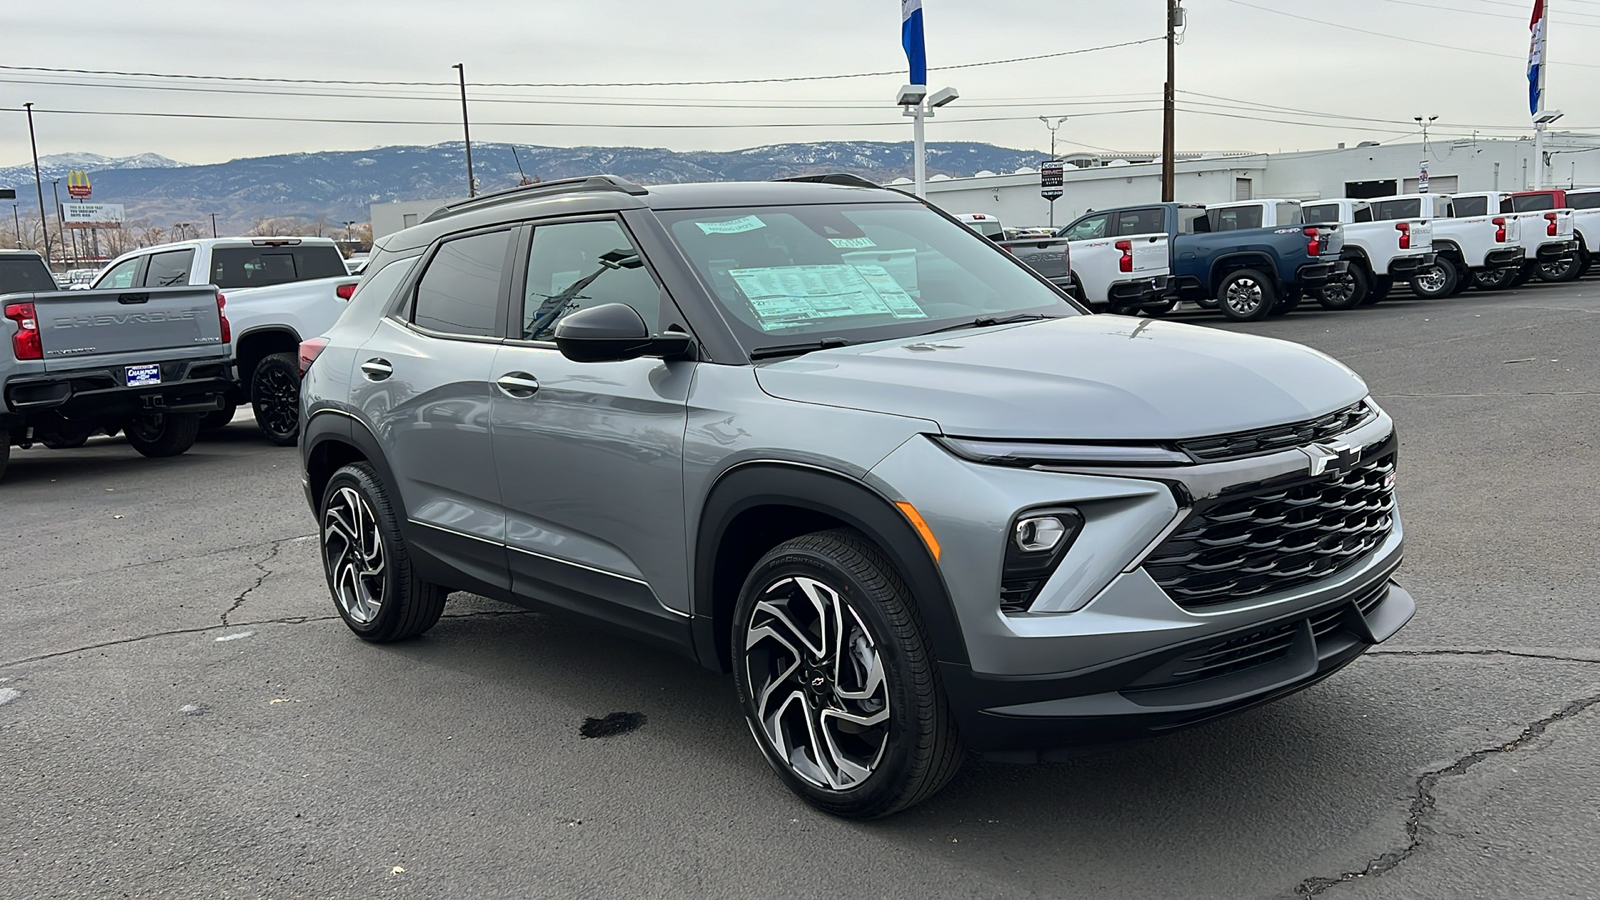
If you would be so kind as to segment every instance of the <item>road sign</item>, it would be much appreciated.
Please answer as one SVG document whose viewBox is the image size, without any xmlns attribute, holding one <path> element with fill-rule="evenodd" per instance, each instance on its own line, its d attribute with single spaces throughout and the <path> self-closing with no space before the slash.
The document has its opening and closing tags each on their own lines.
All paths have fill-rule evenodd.
<svg viewBox="0 0 1600 900">
<path fill-rule="evenodd" d="M 120 228 L 125 218 L 125 208 L 122 204 L 65 203 L 62 207 L 63 223 L 66 228 Z"/>
<path fill-rule="evenodd" d="M 15 190 L 7 188 L 5 189 L 0 189 L 0 200 L 16 200 L 16 195 Z"/>
<path fill-rule="evenodd" d="M 87 172 L 75 169 L 68 172 L 67 179 L 69 196 L 75 199 L 86 200 L 92 196 L 92 189 Z"/>
<path fill-rule="evenodd" d="M 1418 189 L 1418 194 L 1425 194 L 1429 192 L 1430 182 L 1429 165 L 1429 161 L 1425 159 L 1421 161 L 1419 170 Z"/>
<path fill-rule="evenodd" d="M 1041 187 L 1041 194 L 1044 198 L 1053 202 L 1064 195 L 1064 163 L 1058 160 L 1050 160 L 1042 163 L 1040 167 Z"/>
</svg>

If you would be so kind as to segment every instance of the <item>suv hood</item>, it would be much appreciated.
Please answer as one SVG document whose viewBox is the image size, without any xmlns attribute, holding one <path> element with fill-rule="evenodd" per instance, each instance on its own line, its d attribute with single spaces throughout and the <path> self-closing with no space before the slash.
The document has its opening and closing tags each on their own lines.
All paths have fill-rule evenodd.
<svg viewBox="0 0 1600 900">
<path fill-rule="evenodd" d="M 1171 440 L 1217 435 L 1309 420 L 1352 404 L 1367 396 L 1367 387 L 1355 373 L 1328 356 L 1297 344 L 1174 323 L 1112 316 L 1082 316 L 827 350 L 757 368 L 757 381 L 768 394 L 781 399 L 928 419 L 952 436 L 1076 440 Z"/>
</svg>

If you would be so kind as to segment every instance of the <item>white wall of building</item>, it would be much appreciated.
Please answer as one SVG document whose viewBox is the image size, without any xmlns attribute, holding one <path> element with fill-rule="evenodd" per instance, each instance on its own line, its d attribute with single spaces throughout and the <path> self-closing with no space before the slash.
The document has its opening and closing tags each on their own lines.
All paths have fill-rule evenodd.
<svg viewBox="0 0 1600 900">
<path fill-rule="evenodd" d="M 371 204 L 369 207 L 374 239 L 390 234 L 419 223 L 435 210 L 446 205 L 463 201 L 468 198 L 451 198 L 435 200 L 407 201 L 381 204 Z"/>
</svg>

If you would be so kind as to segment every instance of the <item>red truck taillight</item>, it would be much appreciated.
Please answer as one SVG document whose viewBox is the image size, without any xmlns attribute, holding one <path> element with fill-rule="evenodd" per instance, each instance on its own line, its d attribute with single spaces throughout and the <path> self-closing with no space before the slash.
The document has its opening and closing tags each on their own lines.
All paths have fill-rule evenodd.
<svg viewBox="0 0 1600 900">
<path fill-rule="evenodd" d="M 1123 240 L 1115 243 L 1115 249 L 1121 252 L 1121 257 L 1119 261 L 1119 270 L 1123 273 L 1129 273 L 1133 272 L 1133 265 L 1132 246 L 1131 242 Z"/>
<path fill-rule="evenodd" d="M 12 339 L 14 357 L 18 360 L 43 360 L 42 345 L 35 305 L 31 303 L 6 304 L 4 311 L 4 317 L 17 323 L 17 330 Z"/>
<path fill-rule="evenodd" d="M 1310 257 L 1320 257 L 1322 251 L 1324 246 L 1320 230 L 1314 227 L 1308 227 L 1303 230 L 1304 237 L 1308 238 L 1307 252 Z"/>
<path fill-rule="evenodd" d="M 1548 236 L 1554 237 L 1558 235 L 1558 217 L 1557 213 L 1551 212 L 1544 215 L 1547 222 L 1547 232 Z"/>
<path fill-rule="evenodd" d="M 1411 238 L 1411 225 L 1407 222 L 1399 222 L 1394 226 L 1399 233 L 1399 241 L 1398 248 L 1401 250 L 1410 250 L 1412 245 Z"/>
<path fill-rule="evenodd" d="M 1507 238 L 1507 226 L 1506 219 L 1502 217 L 1497 217 L 1493 219 L 1493 223 L 1497 228 L 1496 237 L 1496 241 L 1502 243 L 1506 242 Z"/>
<path fill-rule="evenodd" d="M 225 305 L 226 301 L 223 293 L 219 292 L 216 295 L 216 300 L 219 316 L 220 326 L 220 340 L 223 345 L 231 344 L 231 325 L 225 312 Z"/>
</svg>

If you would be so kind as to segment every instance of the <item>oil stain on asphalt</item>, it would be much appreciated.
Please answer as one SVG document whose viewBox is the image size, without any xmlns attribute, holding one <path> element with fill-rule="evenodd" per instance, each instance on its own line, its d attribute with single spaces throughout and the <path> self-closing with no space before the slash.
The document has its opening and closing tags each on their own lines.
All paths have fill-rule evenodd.
<svg viewBox="0 0 1600 900">
<path fill-rule="evenodd" d="M 641 713 L 631 712 L 613 712 L 601 718 L 587 718 L 580 730 L 580 735 L 584 738 L 607 738 L 635 731 L 646 723 L 647 717 Z"/>
</svg>

